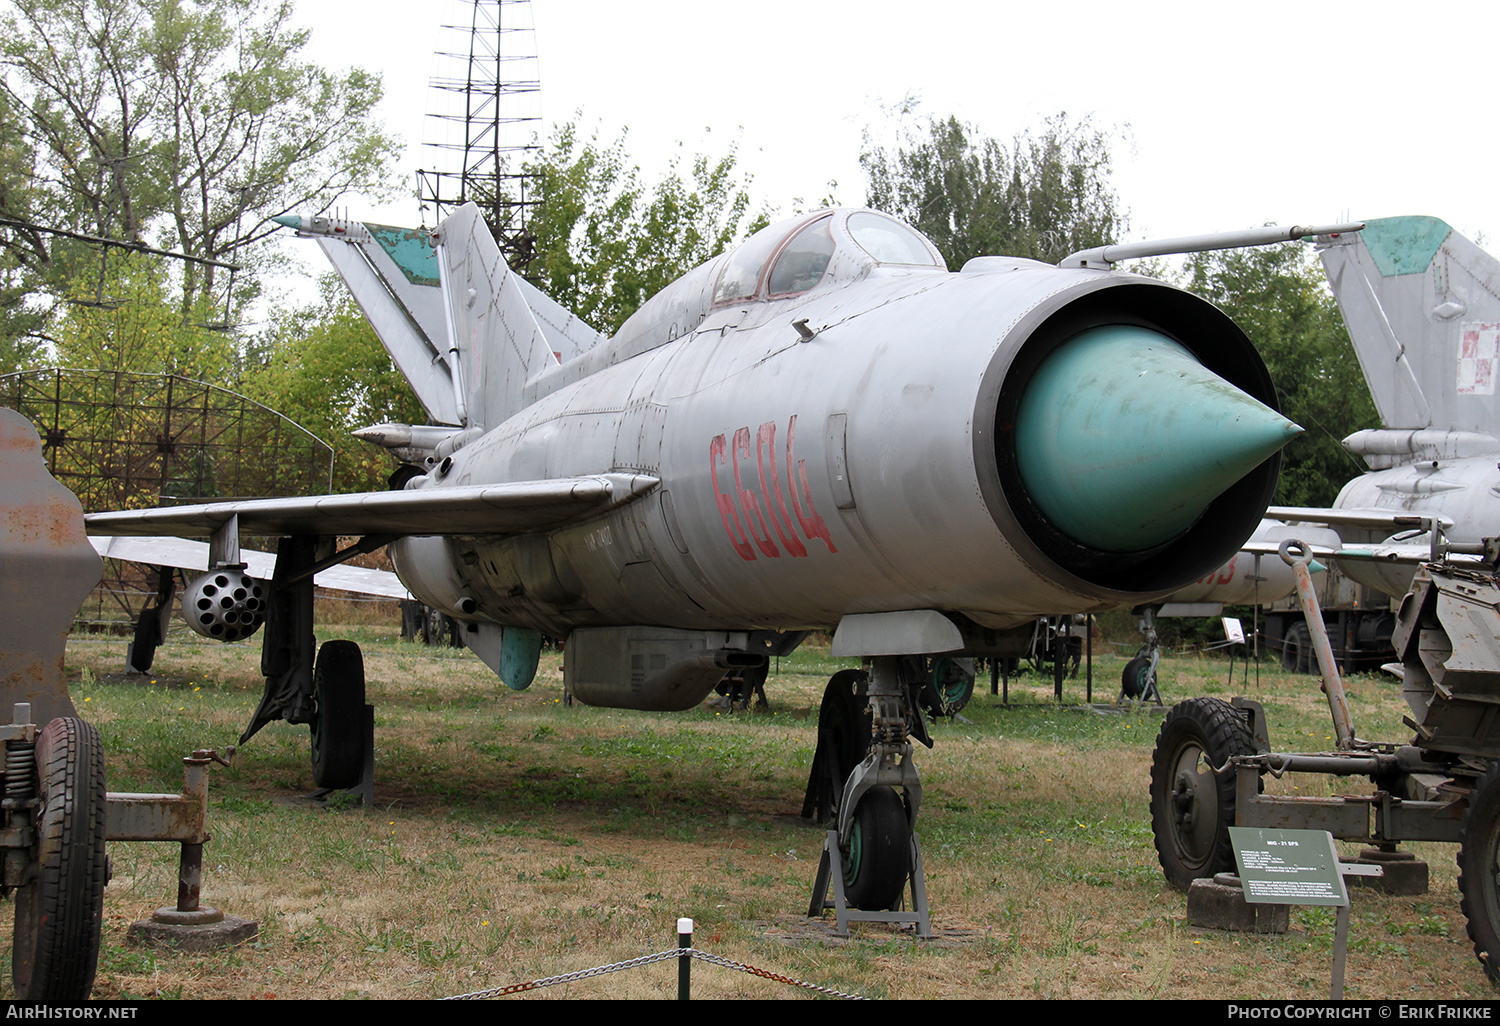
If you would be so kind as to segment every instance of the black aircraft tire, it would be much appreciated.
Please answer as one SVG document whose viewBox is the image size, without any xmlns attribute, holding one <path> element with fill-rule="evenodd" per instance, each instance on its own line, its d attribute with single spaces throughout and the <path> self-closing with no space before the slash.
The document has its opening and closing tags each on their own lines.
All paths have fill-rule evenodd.
<svg viewBox="0 0 1500 1026">
<path fill-rule="evenodd" d="M 161 641 L 160 612 L 159 606 L 147 606 L 139 616 L 135 625 L 130 656 L 130 667 L 140 673 L 145 673 L 149 671 L 154 661 L 154 654 Z"/>
<path fill-rule="evenodd" d="M 1128 698 L 1133 699 L 1142 697 L 1146 693 L 1149 683 L 1150 664 L 1152 660 L 1147 656 L 1138 656 L 1131 659 L 1122 670 L 1122 693 Z"/>
<path fill-rule="evenodd" d="M 952 659 L 939 658 L 934 660 L 921 691 L 921 701 L 923 706 L 934 719 L 941 717 L 951 718 L 965 708 L 973 695 L 975 678 Z"/>
<path fill-rule="evenodd" d="M 895 909 L 900 904 L 911 869 L 911 843 L 910 825 L 903 801 L 891 786 L 879 785 L 867 790 L 857 806 L 848 850 L 843 852 L 845 896 L 851 906 L 865 910 Z"/>
<path fill-rule="evenodd" d="M 870 745 L 872 720 L 863 686 L 868 677 L 863 670 L 841 670 L 834 674 L 826 688 L 820 712 L 820 726 L 829 729 L 833 737 L 833 749 L 836 757 L 833 769 L 837 779 L 836 801 L 851 773 L 864 759 Z"/>
<path fill-rule="evenodd" d="M 1231 756 L 1254 754 L 1253 738 L 1243 716 L 1226 701 L 1201 697 L 1174 705 L 1163 722 L 1152 758 L 1150 800 L 1154 841 L 1165 877 L 1172 886 L 1186 891 L 1194 880 L 1236 868 L 1227 827 L 1234 824 L 1236 784 L 1233 772 L 1217 778 L 1211 770 L 1224 766 Z"/>
<path fill-rule="evenodd" d="M 103 748 L 94 726 L 76 718 L 57 718 L 39 734 L 35 751 L 38 805 L 34 849 L 37 873 L 33 881 L 15 891 L 12 975 L 16 996 L 22 1000 L 57 1002 L 87 1001 L 95 978 L 102 926 L 102 907 L 107 875 L 105 840 L 106 795 Z"/>
<path fill-rule="evenodd" d="M 1492 762 L 1479 779 L 1469 797 L 1461 829 L 1457 862 L 1459 871 L 1458 886 L 1461 896 L 1461 908 L 1467 920 L 1467 930 L 1477 956 L 1491 982 L 1500 986 L 1500 762 Z"/>
<path fill-rule="evenodd" d="M 363 709 L 365 701 L 365 682 L 361 650 L 355 642 L 342 640 L 325 642 L 319 649 L 314 669 L 314 688 L 318 709 L 317 715 L 312 724 L 311 753 L 314 786 L 327 789 L 341 789 L 355 786 L 363 775 L 364 753 Z"/>
<path fill-rule="evenodd" d="M 1287 634 L 1283 656 L 1283 666 L 1290 672 L 1301 674 L 1312 673 L 1316 662 L 1313 652 L 1310 628 L 1303 621 L 1292 625 Z"/>
</svg>

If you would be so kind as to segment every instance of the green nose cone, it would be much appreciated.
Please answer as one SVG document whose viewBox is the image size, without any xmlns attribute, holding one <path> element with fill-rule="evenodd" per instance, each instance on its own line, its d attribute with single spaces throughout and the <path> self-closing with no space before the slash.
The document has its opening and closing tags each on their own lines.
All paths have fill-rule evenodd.
<svg viewBox="0 0 1500 1026">
<path fill-rule="evenodd" d="M 1080 543 L 1107 552 L 1138 552 L 1168 542 L 1188 529 L 1215 498 L 1303 430 L 1203 366 L 1185 347 L 1146 327 L 1116 325 L 1089 329 L 1066 343 L 1042 362 L 1019 406 L 1015 433 L 1020 476 L 1034 503 L 1058 529 Z"/>
</svg>

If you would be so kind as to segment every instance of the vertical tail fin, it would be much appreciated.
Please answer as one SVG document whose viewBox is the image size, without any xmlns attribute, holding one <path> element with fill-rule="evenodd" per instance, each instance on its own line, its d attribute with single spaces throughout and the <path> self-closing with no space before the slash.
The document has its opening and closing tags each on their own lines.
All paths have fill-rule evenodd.
<svg viewBox="0 0 1500 1026">
<path fill-rule="evenodd" d="M 434 232 L 449 339 L 448 361 L 461 397 L 460 414 L 466 426 L 488 430 L 524 407 L 523 390 L 527 380 L 558 362 L 511 271 L 476 205 L 466 203 Z"/>
<path fill-rule="evenodd" d="M 522 408 L 521 387 L 544 368 L 575 358 L 606 338 L 508 269 L 477 207 L 468 203 L 434 231 L 290 215 L 275 219 L 316 239 L 349 289 L 435 424 L 491 428 Z"/>
<path fill-rule="evenodd" d="M 1477 445 L 1500 446 L 1492 436 L 1500 429 L 1500 399 L 1495 378 L 1500 371 L 1500 263 L 1438 218 L 1415 216 L 1370 220 L 1362 232 L 1320 239 L 1320 256 L 1386 431 L 1359 433 L 1373 450 L 1396 456 L 1394 434 L 1420 431 L 1423 438 L 1404 443 L 1409 455 L 1419 448 L 1433 449 L 1433 455 L 1457 456 Z"/>
<path fill-rule="evenodd" d="M 307 235 L 313 236 L 349 289 L 396 364 L 406 378 L 434 424 L 462 425 L 454 384 L 445 357 L 448 343 L 438 271 L 428 231 L 373 224 L 291 216 L 277 219 Z"/>
</svg>

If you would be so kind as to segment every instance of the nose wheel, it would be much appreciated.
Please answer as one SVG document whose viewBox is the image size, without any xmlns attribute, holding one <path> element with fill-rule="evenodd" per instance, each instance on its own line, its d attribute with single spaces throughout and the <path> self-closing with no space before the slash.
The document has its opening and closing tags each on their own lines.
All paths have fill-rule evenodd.
<svg viewBox="0 0 1500 1026">
<path fill-rule="evenodd" d="M 851 920 L 914 924 L 919 937 L 932 937 L 919 839 L 914 826 L 921 799 L 921 784 L 913 761 L 908 729 L 915 711 L 910 686 L 900 680 L 895 658 L 876 658 L 864 680 L 831 680 L 820 720 L 839 728 L 820 738 L 820 748 L 836 737 L 840 751 L 821 751 L 815 758 L 814 780 L 809 783 L 809 804 L 821 806 L 812 795 L 820 761 L 827 772 L 856 754 L 856 726 L 867 723 L 868 750 L 848 775 L 833 804 L 834 826 L 827 832 L 809 912 L 815 918 L 831 907 L 837 915 L 837 933 L 846 937 Z M 908 882 L 911 887 L 911 911 L 903 910 Z"/>
<path fill-rule="evenodd" d="M 848 903 L 857 908 L 869 910 L 899 910 L 912 865 L 912 837 L 906 806 L 893 787 L 882 785 L 868 790 L 856 808 L 847 845 L 841 847 L 844 889 Z"/>
</svg>

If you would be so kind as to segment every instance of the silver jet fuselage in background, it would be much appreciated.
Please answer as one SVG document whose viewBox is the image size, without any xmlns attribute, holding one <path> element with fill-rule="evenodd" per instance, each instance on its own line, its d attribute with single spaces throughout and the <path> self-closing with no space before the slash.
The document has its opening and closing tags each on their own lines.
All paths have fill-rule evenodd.
<svg viewBox="0 0 1500 1026">
<path fill-rule="evenodd" d="M 1333 508 L 1437 518 L 1448 542 L 1471 546 L 1500 532 L 1500 303 L 1500 262 L 1436 217 L 1406 216 L 1371 220 L 1360 233 L 1319 240 L 1319 253 L 1380 417 L 1381 427 L 1354 432 L 1343 443 L 1371 468 L 1343 486 Z M 1395 599 L 1405 595 L 1429 539 L 1417 531 L 1343 529 L 1347 554 L 1340 562 L 1348 576 Z M 1390 546 L 1409 541 L 1417 555 L 1403 562 L 1358 558 L 1363 543 Z"/>
</svg>

